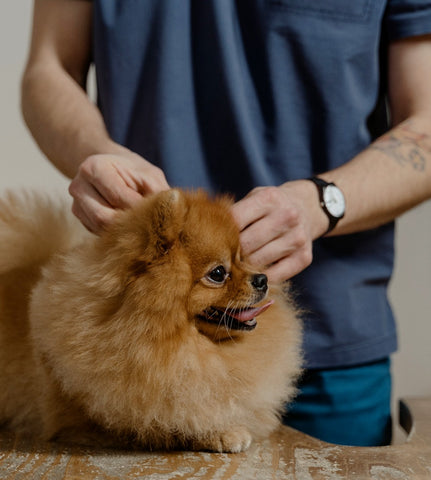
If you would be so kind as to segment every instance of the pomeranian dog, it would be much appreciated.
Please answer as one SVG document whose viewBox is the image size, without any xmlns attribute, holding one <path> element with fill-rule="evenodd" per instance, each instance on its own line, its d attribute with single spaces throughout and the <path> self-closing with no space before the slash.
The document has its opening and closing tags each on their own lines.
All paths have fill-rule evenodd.
<svg viewBox="0 0 431 480">
<path fill-rule="evenodd" d="M 297 313 L 280 288 L 268 286 L 266 276 L 251 269 L 241 257 L 238 230 L 230 213 L 231 201 L 224 197 L 211 199 L 203 192 L 186 192 L 176 189 L 144 198 L 134 208 L 118 213 L 116 222 L 99 237 L 86 232 L 65 205 L 59 206 L 36 194 L 19 195 L 8 193 L 0 203 L 0 423 L 13 431 L 46 439 L 88 444 L 103 438 L 148 449 L 183 449 L 235 452 L 246 450 L 253 439 L 265 436 L 277 427 L 281 410 L 295 393 L 295 382 L 300 372 L 301 328 Z"/>
</svg>

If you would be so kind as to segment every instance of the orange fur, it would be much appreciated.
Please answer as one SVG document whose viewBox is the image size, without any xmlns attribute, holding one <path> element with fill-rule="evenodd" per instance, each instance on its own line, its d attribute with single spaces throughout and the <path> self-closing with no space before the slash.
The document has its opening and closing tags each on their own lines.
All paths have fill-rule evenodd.
<svg viewBox="0 0 431 480">
<path fill-rule="evenodd" d="M 0 205 L 0 420 L 14 430 L 48 438 L 83 442 L 93 437 L 131 440 L 144 448 L 185 448 L 235 452 L 246 449 L 253 438 L 267 435 L 278 425 L 280 409 L 295 393 L 294 383 L 299 374 L 301 329 L 295 310 L 276 287 L 270 287 L 269 296 L 276 302 L 257 317 L 257 327 L 251 331 L 234 329 L 232 323 L 209 324 L 202 313 L 211 306 L 243 308 L 264 302 L 251 281 L 256 275 L 240 258 L 238 232 L 230 213 L 230 201 L 225 198 L 211 200 L 202 192 L 189 193 L 173 190 L 143 199 L 135 208 L 119 213 L 116 223 L 99 237 L 86 233 L 65 207 L 56 207 L 37 195 L 21 197 L 10 194 Z M 222 282 L 212 282 L 207 273 L 222 264 L 230 275 Z"/>
</svg>

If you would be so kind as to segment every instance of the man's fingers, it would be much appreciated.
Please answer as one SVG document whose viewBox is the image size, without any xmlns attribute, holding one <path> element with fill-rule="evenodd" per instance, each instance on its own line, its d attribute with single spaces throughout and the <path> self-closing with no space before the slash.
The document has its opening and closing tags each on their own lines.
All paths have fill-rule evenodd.
<svg viewBox="0 0 431 480">
<path fill-rule="evenodd" d="M 242 231 L 252 224 L 264 217 L 267 212 L 268 208 L 260 203 L 256 202 L 252 195 L 249 195 L 240 200 L 233 205 L 231 211 L 235 222 L 239 228 L 240 231 Z"/>
<path fill-rule="evenodd" d="M 98 192 L 93 186 L 87 183 L 79 181 L 75 179 L 69 186 L 69 192 L 74 199 L 72 208 L 72 212 L 77 216 L 87 229 L 94 233 L 98 234 L 109 224 L 110 224 L 115 216 L 115 211 Z"/>
<path fill-rule="evenodd" d="M 310 265 L 312 258 L 312 241 L 308 222 L 300 203 L 295 195 L 291 195 L 288 190 L 284 190 L 279 187 L 261 187 L 255 189 L 231 208 L 235 220 L 240 229 L 240 241 L 243 254 L 247 256 L 249 262 L 259 268 L 263 268 L 272 282 L 279 282 L 290 278 Z"/>
<path fill-rule="evenodd" d="M 124 209 L 134 206 L 144 195 L 170 189 L 162 170 L 133 152 L 128 151 L 124 155 L 99 154 L 90 156 L 82 163 L 76 176 L 70 184 L 69 192 L 74 199 L 73 212 L 89 230 L 98 233 L 107 225 L 111 223 L 115 215 L 115 209 Z"/>
<path fill-rule="evenodd" d="M 114 208 L 125 209 L 132 206 L 142 198 L 142 195 L 136 191 L 130 188 L 117 177 L 110 172 L 103 181 L 95 181 L 94 186 L 100 195 L 102 197 L 106 200 L 108 204 Z"/>
<path fill-rule="evenodd" d="M 247 256 L 247 260 L 253 265 L 259 266 L 264 268 L 290 255 L 295 251 L 297 247 L 293 245 L 289 242 L 282 236 L 268 243 L 257 250 L 250 254 L 244 254 Z"/>
<path fill-rule="evenodd" d="M 152 164 L 143 158 L 136 154 L 131 153 L 129 158 L 122 158 L 120 162 L 117 158 L 113 158 L 112 167 L 116 173 L 130 189 L 144 195 L 151 193 L 155 193 L 166 190 L 170 188 L 163 171 L 158 167 Z"/>
<path fill-rule="evenodd" d="M 284 208 L 274 209 L 268 214 L 246 228 L 240 234 L 240 240 L 243 253 L 247 255 L 252 254 L 269 243 L 281 238 L 282 236 L 288 247 L 297 245 L 296 237 L 302 229 L 300 227 L 299 216 L 297 210 L 292 207 L 286 207 Z M 294 245 L 290 244 L 294 241 Z"/>
<path fill-rule="evenodd" d="M 275 226 L 274 226 L 267 216 L 246 227 L 240 234 L 240 241 L 242 253 L 250 257 L 254 253 L 262 249 L 264 246 L 278 238 L 283 233 Z"/>
<path fill-rule="evenodd" d="M 311 262 L 312 258 L 311 243 L 307 241 L 307 237 L 303 229 L 293 229 L 267 243 L 247 256 L 247 260 L 252 264 L 264 269 L 266 268 L 281 280 L 285 280 L 308 266 Z"/>
<path fill-rule="evenodd" d="M 155 193 L 170 189 L 170 187 L 162 170 L 145 160 L 141 159 L 138 170 L 129 170 L 125 168 L 120 164 L 114 164 L 114 166 L 127 185 L 138 192 L 144 195 L 150 193 Z"/>
<path fill-rule="evenodd" d="M 88 231 L 95 233 L 92 223 L 78 203 L 74 200 L 72 207 L 72 213 L 75 215 Z"/>
<path fill-rule="evenodd" d="M 272 265 L 267 269 L 265 270 L 265 274 L 266 274 L 270 283 L 278 284 L 283 282 L 291 278 L 301 271 L 300 267 L 295 265 L 289 257 L 287 257 Z"/>
<path fill-rule="evenodd" d="M 311 250 L 305 249 L 300 251 L 296 251 L 291 255 L 284 258 L 273 264 L 266 269 L 265 273 L 268 277 L 269 281 L 273 283 L 279 283 L 288 280 L 301 272 L 311 264 L 312 260 L 312 254 Z"/>
<path fill-rule="evenodd" d="M 123 178 L 119 175 L 117 170 L 110 161 L 108 155 L 102 155 L 90 157 L 87 161 L 82 164 L 77 178 L 91 185 L 111 207 L 124 209 L 130 207 L 140 199 L 141 195 L 135 190 L 125 183 Z"/>
</svg>

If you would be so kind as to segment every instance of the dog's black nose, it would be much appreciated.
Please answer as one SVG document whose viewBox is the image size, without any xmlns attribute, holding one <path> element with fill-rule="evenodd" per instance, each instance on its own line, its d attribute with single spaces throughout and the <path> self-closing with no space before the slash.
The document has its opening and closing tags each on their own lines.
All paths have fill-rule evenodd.
<svg viewBox="0 0 431 480">
<path fill-rule="evenodd" d="M 252 282 L 251 282 L 253 287 L 257 290 L 261 292 L 265 292 L 268 288 L 267 283 L 267 276 L 264 274 L 257 274 L 253 276 Z"/>
</svg>

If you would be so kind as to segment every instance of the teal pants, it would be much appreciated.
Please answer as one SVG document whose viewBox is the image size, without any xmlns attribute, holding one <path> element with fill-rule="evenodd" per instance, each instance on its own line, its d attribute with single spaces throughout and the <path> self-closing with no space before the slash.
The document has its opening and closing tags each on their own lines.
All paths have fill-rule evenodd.
<svg viewBox="0 0 431 480">
<path fill-rule="evenodd" d="M 390 444 L 392 431 L 391 412 L 391 385 L 390 360 L 387 358 L 380 361 L 353 367 L 306 371 L 299 385 L 300 393 L 294 402 L 288 408 L 282 420 L 285 424 L 319 439 L 336 444 L 356 446 L 380 446 Z"/>
</svg>

